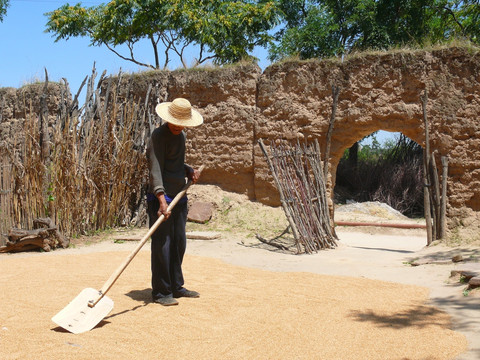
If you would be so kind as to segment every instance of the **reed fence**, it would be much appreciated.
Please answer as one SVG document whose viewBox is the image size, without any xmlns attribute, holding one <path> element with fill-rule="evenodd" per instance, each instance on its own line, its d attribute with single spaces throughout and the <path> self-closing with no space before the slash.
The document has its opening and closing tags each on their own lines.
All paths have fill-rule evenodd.
<svg viewBox="0 0 480 360">
<path fill-rule="evenodd" d="M 0 246 L 5 246 L 5 237 L 8 229 L 12 227 L 11 219 L 10 215 L 12 210 L 12 202 L 13 198 L 12 189 L 12 165 L 6 162 L 7 158 L 0 158 L 0 169 Z"/>
<path fill-rule="evenodd" d="M 12 227 L 32 229 L 34 219 L 47 216 L 51 218 L 62 233 L 68 236 L 91 233 L 100 229 L 145 223 L 146 216 L 143 204 L 145 196 L 148 172 L 145 154 L 146 143 L 150 133 L 153 109 L 148 108 L 146 99 L 136 99 L 132 96 L 120 96 L 121 74 L 114 78 L 102 75 L 95 86 L 97 74 L 94 68 L 91 77 L 87 76 L 74 97 L 70 94 L 67 80 L 62 81 L 59 105 L 56 115 L 49 114 L 45 102 L 41 102 L 40 109 L 32 108 L 31 99 L 24 99 L 25 110 L 24 134 L 16 141 L 18 145 L 1 156 L 1 204 L 0 223 L 2 235 Z M 80 107 L 78 98 L 86 84 L 85 102 Z M 46 99 L 48 76 L 41 98 Z M 100 90 L 104 82 L 108 83 L 101 94 Z"/>
</svg>

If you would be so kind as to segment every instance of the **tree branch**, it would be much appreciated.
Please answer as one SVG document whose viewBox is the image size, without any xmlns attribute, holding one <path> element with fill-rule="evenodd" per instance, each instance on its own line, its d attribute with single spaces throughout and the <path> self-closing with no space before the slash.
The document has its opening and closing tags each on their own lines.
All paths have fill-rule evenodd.
<svg viewBox="0 0 480 360">
<path fill-rule="evenodd" d="M 187 68 L 187 66 L 183 57 L 184 49 L 191 43 L 190 41 L 186 42 L 184 42 L 184 44 L 181 49 L 182 50 L 178 50 L 177 45 L 176 47 L 175 42 L 178 38 L 179 37 L 175 37 L 171 32 L 172 41 L 171 42 L 171 47 L 176 54 L 180 57 L 182 64 L 185 69 Z"/>
<path fill-rule="evenodd" d="M 201 44 L 200 47 L 200 52 L 198 60 L 196 57 L 195 62 L 194 68 L 195 67 L 199 65 L 208 60 L 213 59 L 217 56 L 214 55 L 208 56 L 202 59 L 203 55 L 204 48 L 204 44 Z"/>
<path fill-rule="evenodd" d="M 162 42 L 165 47 L 165 52 L 164 50 L 165 56 L 164 69 L 166 69 L 168 65 L 169 61 L 169 52 L 171 48 L 172 40 L 170 40 L 166 34 L 162 34 L 159 38 Z"/>
<path fill-rule="evenodd" d="M 155 67 L 151 65 L 144 63 L 138 61 L 133 58 L 133 54 L 131 59 L 124 56 L 119 53 L 107 43 L 103 42 L 104 45 L 111 51 L 119 57 L 124 60 L 132 62 L 138 65 L 148 67 L 154 69 L 155 69 Z M 132 50 L 129 44 L 130 53 L 131 52 L 132 54 Z"/>
<path fill-rule="evenodd" d="M 154 54 L 155 64 L 155 68 L 159 69 L 159 61 L 158 50 L 157 46 L 158 40 L 156 42 L 152 35 L 150 35 L 149 38 L 153 48 Z M 132 55 L 133 57 L 133 54 Z"/>
<path fill-rule="evenodd" d="M 463 26 L 457 18 L 455 12 L 451 9 L 446 6 L 442 7 L 437 7 L 438 10 L 442 9 L 446 11 L 453 19 L 456 24 L 460 27 L 463 36 L 465 32 L 465 31 Z"/>
</svg>

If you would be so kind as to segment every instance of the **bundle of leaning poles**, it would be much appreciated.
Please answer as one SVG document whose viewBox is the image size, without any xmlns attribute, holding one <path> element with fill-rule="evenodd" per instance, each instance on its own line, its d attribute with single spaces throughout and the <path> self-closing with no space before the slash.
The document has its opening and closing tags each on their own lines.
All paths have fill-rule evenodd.
<svg viewBox="0 0 480 360">
<path fill-rule="evenodd" d="M 319 143 L 315 141 L 311 144 L 301 144 L 298 140 L 293 147 L 285 141 L 275 141 L 270 144 L 270 154 L 261 138 L 259 144 L 266 158 L 280 196 L 280 201 L 295 239 L 295 244 L 298 253 L 312 253 L 324 249 L 335 248 L 337 239 L 332 224 L 328 204 L 328 199 Z"/>
</svg>

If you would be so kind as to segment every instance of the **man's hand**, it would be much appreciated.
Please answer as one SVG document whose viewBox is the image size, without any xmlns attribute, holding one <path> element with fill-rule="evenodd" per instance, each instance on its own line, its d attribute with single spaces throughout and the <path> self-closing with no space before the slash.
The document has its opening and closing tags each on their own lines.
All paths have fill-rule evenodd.
<svg viewBox="0 0 480 360">
<path fill-rule="evenodd" d="M 167 211 L 168 207 L 165 197 L 163 193 L 156 194 L 160 204 L 160 206 L 157 214 L 160 218 L 161 214 L 165 216 L 165 220 L 168 219 L 171 213 L 170 211 Z"/>
<path fill-rule="evenodd" d="M 191 180 L 192 184 L 195 184 L 198 180 L 200 176 L 200 171 L 193 169 L 193 171 L 190 171 L 187 176 L 188 176 L 188 179 Z"/>
</svg>

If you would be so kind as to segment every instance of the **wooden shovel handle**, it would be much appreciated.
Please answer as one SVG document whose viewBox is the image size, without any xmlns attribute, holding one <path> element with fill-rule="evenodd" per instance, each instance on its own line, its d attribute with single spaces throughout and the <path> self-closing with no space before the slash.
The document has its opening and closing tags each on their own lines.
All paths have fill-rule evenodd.
<svg viewBox="0 0 480 360">
<path fill-rule="evenodd" d="M 98 299 L 90 300 L 88 306 L 93 307 L 103 298 L 113 285 L 125 269 L 140 250 L 148 240 L 158 227 L 165 219 L 165 216 L 162 214 L 143 237 L 139 243 L 135 248 L 124 261 L 116 270 L 105 283 L 99 292 Z M 167 211 L 170 212 L 178 202 L 185 194 L 192 182 L 189 179 L 187 183 L 184 187 L 174 198 L 167 208 Z M 201 174 L 205 166 L 203 165 L 198 169 Z"/>
</svg>

